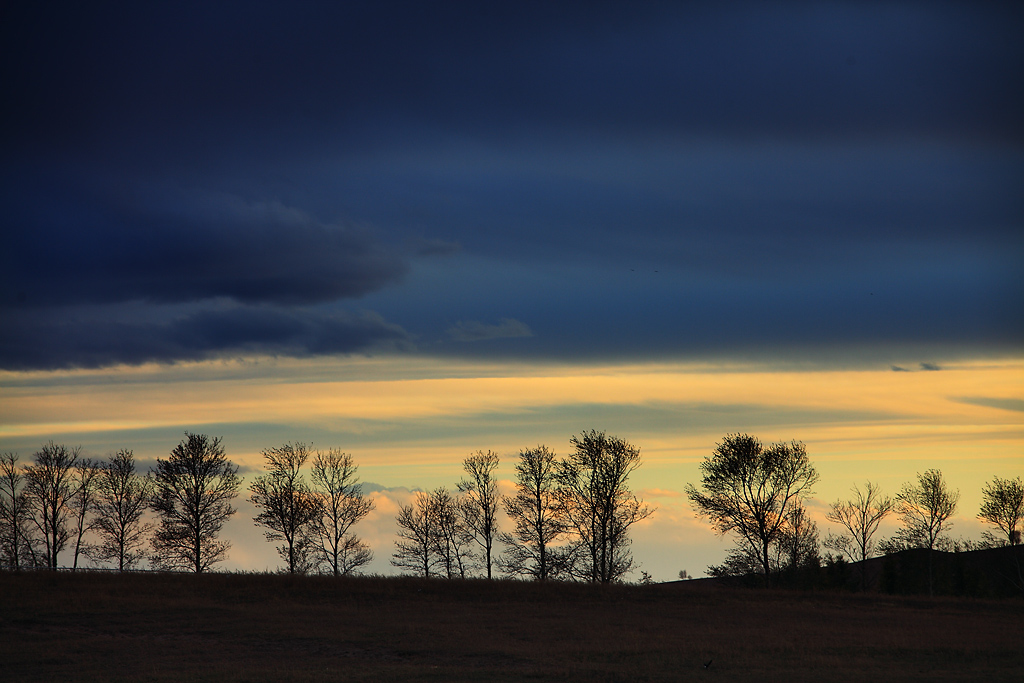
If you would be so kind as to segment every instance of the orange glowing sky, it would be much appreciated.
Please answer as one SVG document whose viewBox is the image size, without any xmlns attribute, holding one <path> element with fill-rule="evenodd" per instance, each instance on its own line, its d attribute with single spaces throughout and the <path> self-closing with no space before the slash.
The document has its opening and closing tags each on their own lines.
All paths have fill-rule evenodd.
<svg viewBox="0 0 1024 683">
<path fill-rule="evenodd" d="M 119 448 L 132 448 L 142 464 L 166 455 L 187 429 L 223 437 L 229 456 L 250 474 L 261 467 L 261 449 L 289 441 L 312 442 L 317 448 L 338 447 L 354 454 L 363 480 L 377 485 L 378 508 L 361 529 L 378 557 L 371 569 L 387 573 L 397 504 L 408 499 L 407 489 L 452 485 L 459 479 L 461 458 L 478 449 L 493 449 L 503 457 L 500 474 L 508 488 L 518 450 L 542 443 L 564 453 L 571 434 L 596 427 L 640 445 L 644 461 L 631 483 L 659 512 L 635 530 L 635 558 L 658 579 L 670 579 L 681 568 L 700 573 L 708 563 L 720 561 L 727 544 L 694 517 L 681 491 L 688 482 L 698 482 L 698 464 L 726 432 L 748 432 L 766 441 L 797 439 L 805 443 L 822 477 L 810 506 L 824 535 L 830 529 L 822 516 L 826 503 L 846 495 L 851 486 L 870 478 L 891 493 L 925 469 L 938 467 L 963 495 L 953 536 L 977 537 L 981 528 L 975 518 L 982 485 L 993 476 L 1012 477 L 1024 471 L 1024 415 L 1019 397 L 1024 386 L 1024 361 L 1012 359 L 955 363 L 936 370 L 810 370 L 686 364 L 569 366 L 490 365 L 395 357 L 202 363 L 70 372 L 6 373 L 0 376 L 0 449 L 29 457 L 46 440 L 82 445 L 89 456 L 104 456 Z M 227 567 L 260 569 L 277 566 L 271 549 L 251 523 L 251 508 L 240 498 L 240 511 L 225 532 L 235 545 Z"/>
</svg>

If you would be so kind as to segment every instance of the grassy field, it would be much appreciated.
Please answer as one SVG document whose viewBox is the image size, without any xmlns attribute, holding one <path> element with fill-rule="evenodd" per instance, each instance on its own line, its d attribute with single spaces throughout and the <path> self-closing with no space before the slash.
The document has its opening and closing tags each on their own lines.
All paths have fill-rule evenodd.
<svg viewBox="0 0 1024 683">
<path fill-rule="evenodd" d="M 397 578 L 330 579 L 259 575 L 0 573 L 0 679 L 8 681 L 457 681 L 1024 681 L 1024 602 L 773 591 L 721 587 L 704 581 L 648 586 L 541 585 L 517 582 L 452 582 Z"/>
</svg>

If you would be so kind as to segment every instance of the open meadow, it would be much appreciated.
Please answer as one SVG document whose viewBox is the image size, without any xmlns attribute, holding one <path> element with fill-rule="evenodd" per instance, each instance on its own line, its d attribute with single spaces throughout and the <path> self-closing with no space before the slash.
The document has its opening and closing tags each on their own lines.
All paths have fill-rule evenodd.
<svg viewBox="0 0 1024 683">
<path fill-rule="evenodd" d="M 290 577 L 281 575 L 60 573 L 0 573 L 0 663 L 4 681 L 559 681 L 1021 681 L 1024 603 L 1018 599 L 1000 601 L 726 588 L 704 580 L 648 586 L 428 580 L 405 578 L 362 578 Z"/>
</svg>

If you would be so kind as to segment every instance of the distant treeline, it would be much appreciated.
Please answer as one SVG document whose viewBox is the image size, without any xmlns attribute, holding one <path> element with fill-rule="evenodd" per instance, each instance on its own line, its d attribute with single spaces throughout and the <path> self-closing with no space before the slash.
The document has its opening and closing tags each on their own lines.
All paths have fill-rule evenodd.
<svg viewBox="0 0 1024 683">
<path fill-rule="evenodd" d="M 1020 539 L 1024 516 L 1024 481 L 996 477 L 985 486 L 979 518 L 993 525 L 978 542 L 949 539 L 948 532 L 960 493 L 949 489 L 938 470 L 926 470 L 893 497 L 884 496 L 876 485 L 853 486 L 853 499 L 833 502 L 825 517 L 843 531 L 821 539 L 803 504 L 819 479 L 802 442 L 764 444 L 748 434 L 729 434 L 701 464 L 701 485 L 687 484 L 686 493 L 697 514 L 736 541 L 723 563 L 707 569 L 717 579 L 769 585 L 1004 595 L 1024 592 Z M 629 489 L 628 479 L 641 463 L 639 447 L 593 429 L 570 438 L 571 453 L 561 458 L 545 445 L 520 451 L 515 468 L 514 495 L 500 495 L 495 476 L 500 456 L 490 451 L 473 453 L 463 460 L 464 477 L 453 489 L 439 487 L 400 507 L 391 564 L 404 572 L 430 578 L 504 577 L 601 583 L 623 582 L 636 567 L 630 547 L 629 527 L 655 513 Z M 23 466 L 13 452 L 0 455 L 0 566 L 12 570 L 58 567 L 59 554 L 76 570 L 83 559 L 122 571 L 147 566 L 162 570 L 208 571 L 226 557 L 231 543 L 219 538 L 223 525 L 236 511 L 232 504 L 242 486 L 237 466 L 227 459 L 221 439 L 190 433 L 150 473 L 138 474 L 131 450 L 120 450 L 103 462 L 83 457 L 81 449 L 48 442 Z M 249 484 L 249 501 L 259 510 L 254 519 L 277 550 L 286 573 L 344 575 L 357 572 L 374 558 L 371 549 L 352 530 L 375 506 L 362 492 L 352 456 L 339 450 L 315 451 L 300 442 L 264 450 L 265 470 Z M 893 538 L 876 539 L 880 522 L 894 513 L 902 524 Z M 499 509 L 507 515 L 511 528 L 499 529 Z M 643 571 L 641 584 L 653 580 Z"/>
</svg>

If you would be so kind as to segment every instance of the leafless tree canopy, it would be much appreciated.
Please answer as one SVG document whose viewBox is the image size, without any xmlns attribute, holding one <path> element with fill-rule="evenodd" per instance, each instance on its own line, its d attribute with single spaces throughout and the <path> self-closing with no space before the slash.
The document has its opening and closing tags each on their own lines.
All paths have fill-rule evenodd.
<svg viewBox="0 0 1024 683">
<path fill-rule="evenodd" d="M 146 555 L 145 548 L 153 525 L 142 519 L 151 502 L 154 482 L 150 476 L 141 476 L 136 473 L 134 457 L 131 450 L 122 449 L 116 453 L 97 475 L 95 503 L 96 519 L 94 528 L 100 542 L 89 548 L 90 557 L 95 560 L 115 563 L 119 571 L 135 568 Z"/>
<path fill-rule="evenodd" d="M 812 488 L 819 478 L 807 455 L 805 446 L 798 442 L 772 444 L 766 449 L 756 437 L 743 434 L 729 434 L 719 443 L 712 455 L 701 463 L 702 491 L 690 484 L 686 488 L 688 497 L 699 515 L 708 519 L 720 534 L 737 533 L 741 545 L 749 546 L 750 553 L 757 557 L 765 582 L 769 582 L 772 569 L 771 546 L 781 535 L 791 512 L 802 505 L 802 499 L 812 493 Z"/>
<path fill-rule="evenodd" d="M 446 487 L 440 487 L 429 493 L 419 492 L 414 503 L 400 507 L 396 522 L 399 528 L 398 538 L 391 562 L 393 566 L 428 578 L 437 574 L 449 579 L 467 577 L 473 565 L 473 556 L 471 545 L 474 541 L 461 516 L 457 499 Z"/>
<path fill-rule="evenodd" d="M 521 451 L 516 468 L 516 495 L 504 500 L 504 508 L 514 527 L 513 531 L 500 534 L 500 540 L 507 548 L 499 560 L 501 571 L 512 576 L 529 577 L 542 581 L 552 578 L 558 564 L 557 551 L 552 547 L 566 532 L 565 524 L 559 515 L 555 491 L 556 487 L 555 470 L 556 455 L 544 445 Z"/>
<path fill-rule="evenodd" d="M 445 487 L 439 487 L 429 494 L 429 513 L 433 519 L 435 532 L 433 546 L 434 552 L 437 559 L 436 565 L 446 578 L 466 578 L 470 570 L 474 565 L 475 558 L 472 551 L 473 535 L 463 519 L 460 501 Z"/>
<path fill-rule="evenodd" d="M 846 554 L 853 562 L 866 560 L 874 554 L 876 545 L 874 537 L 882 520 L 892 512 L 894 504 L 892 499 L 882 495 L 878 486 L 868 481 L 863 492 L 855 485 L 852 490 L 854 496 L 853 500 L 833 502 L 825 518 L 834 523 L 842 525 L 847 532 L 836 536 L 830 535 L 825 546 Z"/>
<path fill-rule="evenodd" d="M 771 572 L 776 574 L 795 570 L 809 566 L 816 566 L 820 559 L 817 525 L 810 518 L 802 504 L 791 508 L 779 532 L 769 545 L 769 563 Z M 710 576 L 743 576 L 763 573 L 763 558 L 761 550 L 740 537 L 736 541 L 735 547 L 727 551 L 726 560 L 722 565 L 712 565 L 707 569 Z"/>
<path fill-rule="evenodd" d="M 952 527 L 949 520 L 955 512 L 960 495 L 958 491 L 949 491 L 939 469 L 930 469 L 917 476 L 917 485 L 906 483 L 896 497 L 895 510 L 903 526 L 897 533 L 896 539 L 900 546 L 935 549 L 942 535 Z"/>
<path fill-rule="evenodd" d="M 68 524 L 71 513 L 71 500 L 75 492 L 74 469 L 79 460 L 81 447 L 70 448 L 49 442 L 33 455 L 35 463 L 25 468 L 28 483 L 26 488 L 33 516 L 33 525 L 42 537 L 45 565 L 55 571 L 58 566 L 58 555 L 65 547 L 72 534 Z"/>
<path fill-rule="evenodd" d="M 894 538 L 885 542 L 887 552 L 908 548 L 925 548 L 932 552 L 944 539 L 943 534 L 949 530 L 952 525 L 949 520 L 955 512 L 959 498 L 959 491 L 949 491 L 939 469 L 930 469 L 917 476 L 917 485 L 906 483 L 896 497 L 895 510 L 900 519 L 902 526 Z M 928 573 L 929 595 L 934 594 L 933 563 L 932 553 L 928 552 Z"/>
<path fill-rule="evenodd" d="M 570 568 L 575 578 L 596 583 L 607 583 L 621 579 L 633 566 L 628 528 L 654 512 L 635 497 L 628 487 L 628 477 L 640 464 L 640 450 L 620 438 L 592 430 L 570 439 L 574 449 L 567 458 L 556 463 L 556 500 L 559 514 L 572 534 L 575 553 Z"/>
<path fill-rule="evenodd" d="M 412 504 L 400 506 L 396 521 L 398 528 L 398 538 L 395 542 L 395 551 L 392 556 L 391 564 L 400 569 L 427 578 L 432 576 L 436 561 L 434 550 L 437 531 L 431 508 L 431 495 L 420 491 Z"/>
<path fill-rule="evenodd" d="M 458 485 L 458 489 L 462 496 L 460 503 L 460 510 L 466 527 L 480 548 L 488 580 L 492 578 L 492 554 L 494 542 L 498 533 L 497 522 L 497 515 L 501 499 L 494 474 L 499 464 L 499 456 L 491 451 L 478 451 L 464 459 L 463 468 L 467 475 Z"/>
<path fill-rule="evenodd" d="M 18 463 L 18 455 L 11 453 L 5 453 L 0 456 L 0 566 L 16 570 L 36 567 L 42 560 L 36 548 L 36 540 L 30 527 L 32 521 L 31 500 L 28 493 L 26 475 Z"/>
<path fill-rule="evenodd" d="M 1021 528 L 1024 524 L 1024 481 L 1019 476 L 1013 479 L 1002 479 L 997 476 L 992 481 L 986 484 L 982 491 L 983 499 L 980 511 L 979 518 L 997 527 L 1005 537 L 1005 543 L 1009 545 L 1017 545 L 1021 543 Z"/>
<path fill-rule="evenodd" d="M 269 542 L 283 541 L 283 545 L 277 547 L 278 554 L 285 562 L 289 573 L 306 573 L 316 565 L 315 554 L 316 549 L 314 524 L 320 513 L 319 501 L 305 481 L 301 469 L 310 456 L 310 452 L 306 444 L 299 443 L 263 450 L 268 472 L 257 477 L 250 486 L 252 504 L 260 511 L 254 520 L 257 525 L 266 528 L 265 536 Z"/>
<path fill-rule="evenodd" d="M 84 535 L 95 527 L 95 493 L 97 477 L 102 469 L 101 464 L 88 458 L 80 458 L 73 469 L 72 482 L 73 493 L 69 502 L 71 510 L 74 527 L 73 531 L 75 539 L 72 570 L 77 570 L 79 559 L 85 549 L 83 542 Z"/>
<path fill-rule="evenodd" d="M 319 502 L 318 514 L 313 521 L 318 553 L 322 562 L 334 576 L 346 575 L 371 562 L 373 555 L 369 547 L 351 532 L 351 527 L 370 513 L 374 508 L 374 502 L 364 497 L 356 474 L 357 468 L 351 455 L 336 449 L 332 449 L 326 453 L 317 452 L 313 459 L 312 472 L 314 492 Z"/>
<path fill-rule="evenodd" d="M 185 438 L 171 453 L 167 460 L 157 459 L 153 508 L 161 518 L 152 542 L 154 563 L 161 568 L 191 570 L 198 573 L 208 570 L 212 565 L 224 559 L 230 543 L 217 540 L 223 525 L 236 510 L 230 506 L 239 489 L 238 467 L 227 460 L 220 438 L 210 438 L 205 435 L 187 433 Z"/>
</svg>

